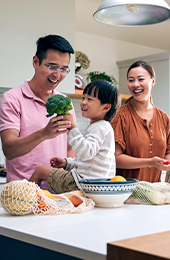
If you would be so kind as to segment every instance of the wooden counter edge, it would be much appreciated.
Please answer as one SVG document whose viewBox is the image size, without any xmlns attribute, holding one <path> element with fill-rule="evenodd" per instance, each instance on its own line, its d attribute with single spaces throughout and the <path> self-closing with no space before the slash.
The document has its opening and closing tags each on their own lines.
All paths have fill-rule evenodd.
<svg viewBox="0 0 170 260">
<path fill-rule="evenodd" d="M 167 232 L 158 233 L 129 239 L 111 242 L 107 244 L 107 260 L 139 260 L 165 260 L 170 259 L 170 231 L 165 231 Z"/>
</svg>

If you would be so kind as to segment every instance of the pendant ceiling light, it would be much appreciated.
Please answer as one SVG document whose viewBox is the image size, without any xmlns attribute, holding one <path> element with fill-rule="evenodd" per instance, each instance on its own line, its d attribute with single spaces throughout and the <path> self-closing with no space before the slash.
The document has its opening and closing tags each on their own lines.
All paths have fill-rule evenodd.
<svg viewBox="0 0 170 260">
<path fill-rule="evenodd" d="M 168 4 L 164 1 L 162 0 L 145 0 L 141 1 L 135 0 L 105 0 L 99 7 L 97 11 L 93 14 L 94 19 L 99 22 L 110 25 L 117 26 L 127 27 L 142 26 L 154 24 L 162 22 L 166 20 L 170 19 L 170 8 Z"/>
</svg>

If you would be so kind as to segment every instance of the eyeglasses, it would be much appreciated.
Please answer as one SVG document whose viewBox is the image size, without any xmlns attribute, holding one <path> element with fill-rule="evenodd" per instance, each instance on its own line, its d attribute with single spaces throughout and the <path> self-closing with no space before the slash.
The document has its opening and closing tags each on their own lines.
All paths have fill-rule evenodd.
<svg viewBox="0 0 170 260">
<path fill-rule="evenodd" d="M 61 69 L 57 67 L 52 65 L 48 65 L 44 63 L 45 66 L 48 67 L 49 70 L 53 72 L 58 72 L 59 70 L 62 75 L 67 75 L 70 71 L 70 69 L 68 68 L 61 68 Z"/>
</svg>

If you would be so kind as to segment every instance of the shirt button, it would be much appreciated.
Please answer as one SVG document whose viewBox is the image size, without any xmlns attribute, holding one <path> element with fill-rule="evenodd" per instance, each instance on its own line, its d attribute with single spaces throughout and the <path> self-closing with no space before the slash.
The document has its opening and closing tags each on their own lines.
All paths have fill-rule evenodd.
<svg viewBox="0 0 170 260">
<path fill-rule="evenodd" d="M 151 168 L 151 166 L 148 167 Z"/>
<path fill-rule="evenodd" d="M 152 153 L 152 151 L 149 152 Z"/>
<path fill-rule="evenodd" d="M 151 132 L 153 131 L 151 130 L 150 130 Z"/>
<path fill-rule="evenodd" d="M 150 143 L 150 146 L 152 146 L 152 143 Z"/>
<path fill-rule="evenodd" d="M 153 138 L 153 136 L 150 137 Z"/>
</svg>

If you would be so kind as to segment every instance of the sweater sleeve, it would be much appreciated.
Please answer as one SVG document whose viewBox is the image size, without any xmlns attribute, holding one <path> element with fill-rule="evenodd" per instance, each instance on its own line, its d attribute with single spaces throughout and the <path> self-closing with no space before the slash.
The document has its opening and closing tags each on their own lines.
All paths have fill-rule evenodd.
<svg viewBox="0 0 170 260">
<path fill-rule="evenodd" d="M 85 136 L 82 135 L 78 129 L 79 128 L 75 128 L 69 131 L 67 135 L 68 135 L 68 140 L 73 149 L 78 157 L 83 161 L 89 160 L 95 157 L 98 152 L 100 149 L 105 139 L 105 136 L 108 132 L 108 128 L 106 124 L 96 123 L 97 124 L 94 123 L 88 127 L 88 131 L 86 132 Z"/>
<path fill-rule="evenodd" d="M 66 157 L 66 161 L 67 161 L 65 170 L 70 171 L 72 168 L 73 170 L 74 164 L 74 162 L 75 158 L 68 157 L 67 159 Z"/>
</svg>

